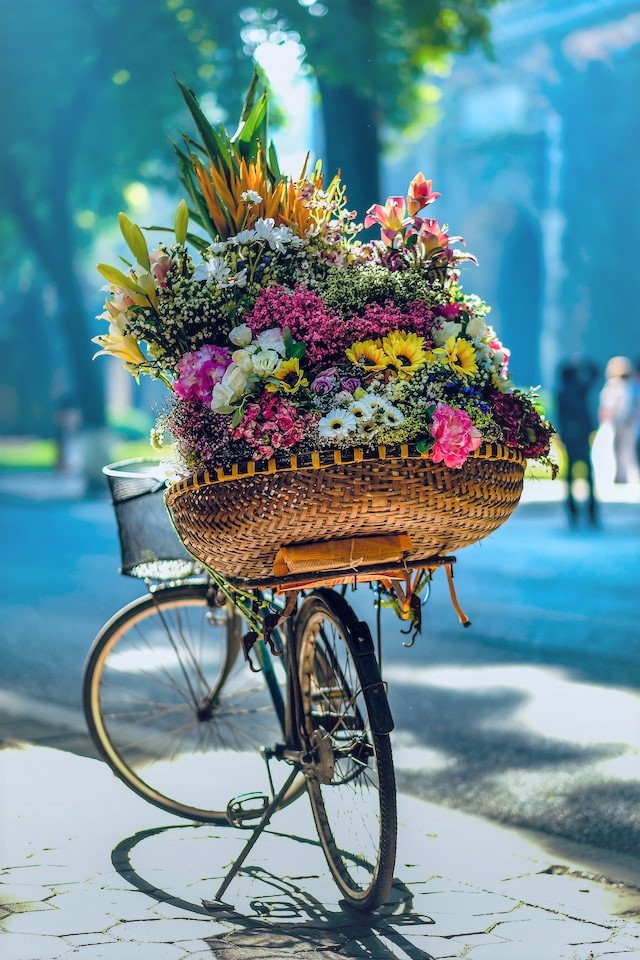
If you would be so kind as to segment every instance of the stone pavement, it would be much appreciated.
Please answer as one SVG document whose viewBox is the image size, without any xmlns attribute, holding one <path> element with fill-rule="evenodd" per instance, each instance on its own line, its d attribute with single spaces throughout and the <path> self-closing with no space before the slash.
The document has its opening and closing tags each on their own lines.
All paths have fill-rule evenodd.
<svg viewBox="0 0 640 960">
<path fill-rule="evenodd" d="M 391 902 L 372 916 L 343 909 L 316 840 L 305 798 L 276 816 L 225 895 L 236 911 L 212 918 L 200 903 L 213 896 L 229 863 L 247 837 L 241 830 L 193 824 L 168 815 L 135 796 L 99 761 L 47 747 L 9 743 L 0 752 L 0 955 L 3 960 L 187 960 L 280 960 L 286 958 L 341 960 L 351 957 L 372 960 L 439 960 L 464 957 L 473 960 L 595 960 L 604 956 L 640 960 L 640 866 L 629 858 L 566 843 L 488 823 L 471 816 L 401 796 L 398 858 Z"/>
</svg>

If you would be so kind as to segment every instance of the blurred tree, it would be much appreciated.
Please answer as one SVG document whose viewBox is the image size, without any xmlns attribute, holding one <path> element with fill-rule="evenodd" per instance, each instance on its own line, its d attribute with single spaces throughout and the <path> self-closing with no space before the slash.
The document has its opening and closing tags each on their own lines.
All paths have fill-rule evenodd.
<svg viewBox="0 0 640 960">
<path fill-rule="evenodd" d="M 320 96 L 324 135 L 324 164 L 329 176 L 339 169 L 348 189 L 349 203 L 362 217 L 368 206 L 383 199 L 380 195 L 380 157 L 386 136 L 405 135 L 411 128 L 418 130 L 433 117 L 433 87 L 428 86 L 428 74 L 442 72 L 449 54 L 463 52 L 479 44 L 488 50 L 489 24 L 488 13 L 498 0 L 256 0 L 243 13 L 245 38 L 250 46 L 269 38 L 281 42 L 293 34 L 305 47 L 307 64 L 315 76 Z"/>
<path fill-rule="evenodd" d="M 58 324 L 53 334 L 63 339 L 85 428 L 101 428 L 105 418 L 100 368 L 90 362 L 93 324 L 79 269 L 81 257 L 106 221 L 112 228 L 116 211 L 127 206 L 122 196 L 136 178 L 178 190 L 173 154 L 166 138 L 190 127 L 173 75 L 196 89 L 211 119 L 235 118 L 254 66 L 249 55 L 264 40 L 282 42 L 294 35 L 302 42 L 320 93 L 324 132 L 324 164 L 329 175 L 339 168 L 349 189 L 349 202 L 361 213 L 380 197 L 379 168 L 382 140 L 386 131 L 402 131 L 425 120 L 425 71 L 441 67 L 446 55 L 488 40 L 487 12 L 496 0 L 259 0 L 236 5 L 220 0 L 82 0 L 58 0 L 54 7 L 46 0 L 0 0 L 0 77 L 4 134 L 0 142 L 0 255 L 16 276 L 23 262 L 34 266 L 39 284 L 46 278 L 55 295 Z M 38 339 L 26 316 L 21 326 L 32 350 L 38 349 Z"/>
<path fill-rule="evenodd" d="M 238 111 L 253 68 L 251 62 L 234 54 L 239 45 L 240 23 L 229 10 L 224 18 L 214 18 L 215 37 L 206 22 L 180 2 L 147 0 L 133 4 L 125 0 L 58 0 L 54 7 L 46 0 L 28 0 L 23 4 L 0 0 L 0 79 L 4 133 L 0 141 L 0 187 L 3 201 L 0 216 L 0 254 L 15 278 L 22 263 L 31 263 L 54 291 L 58 317 L 56 335 L 64 339 L 72 379 L 86 429 L 103 427 L 105 417 L 100 368 L 90 362 L 92 347 L 90 337 L 96 333 L 80 278 L 79 259 L 107 216 L 111 227 L 118 210 L 126 207 L 122 194 L 138 176 L 148 183 L 163 180 L 177 189 L 173 153 L 165 137 L 174 134 L 182 103 L 173 74 L 190 84 L 219 88 L 224 104 Z M 43 349 L 35 327 L 24 324 L 31 351 Z"/>
</svg>

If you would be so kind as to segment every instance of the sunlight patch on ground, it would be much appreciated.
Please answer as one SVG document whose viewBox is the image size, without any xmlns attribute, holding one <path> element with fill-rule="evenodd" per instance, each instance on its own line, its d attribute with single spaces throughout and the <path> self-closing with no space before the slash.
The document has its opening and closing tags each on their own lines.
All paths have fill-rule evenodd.
<svg viewBox="0 0 640 960">
<path fill-rule="evenodd" d="M 640 695 L 600 686 L 572 681 L 563 670 L 529 666 L 490 666 L 411 668 L 389 664 L 385 669 L 385 680 L 410 686 L 430 687 L 474 694 L 480 696 L 498 691 L 514 695 L 518 702 L 512 709 L 509 724 L 513 730 L 534 732 L 539 736 L 582 744 L 607 743 L 627 743 L 635 736 L 640 749 Z M 498 718 L 484 720 L 481 725 L 485 729 L 504 726 L 504 714 Z"/>
<path fill-rule="evenodd" d="M 407 730 L 401 730 L 394 736 L 393 747 L 394 764 L 397 770 L 401 770 L 405 772 L 420 771 L 428 769 L 432 772 L 436 770 L 447 768 L 450 764 L 448 757 L 443 751 L 425 747 L 415 735 Z"/>
</svg>

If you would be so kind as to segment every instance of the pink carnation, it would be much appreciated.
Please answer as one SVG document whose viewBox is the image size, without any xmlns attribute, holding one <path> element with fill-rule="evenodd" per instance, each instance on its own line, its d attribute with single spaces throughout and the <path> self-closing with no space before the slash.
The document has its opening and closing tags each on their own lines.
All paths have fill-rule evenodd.
<svg viewBox="0 0 640 960">
<path fill-rule="evenodd" d="M 441 402 L 435 409 L 430 429 L 434 442 L 431 452 L 431 458 L 433 462 L 443 462 L 447 467 L 460 468 L 466 460 L 469 454 L 480 446 L 482 439 L 480 431 L 474 426 L 468 414 L 461 410 L 454 409 Z"/>
<path fill-rule="evenodd" d="M 204 345 L 196 351 L 185 354 L 177 364 L 178 379 L 173 383 L 173 390 L 183 400 L 192 402 L 199 401 L 210 404 L 212 396 L 213 386 L 220 381 L 227 367 L 231 362 L 230 352 L 225 348 L 212 345 Z"/>
</svg>

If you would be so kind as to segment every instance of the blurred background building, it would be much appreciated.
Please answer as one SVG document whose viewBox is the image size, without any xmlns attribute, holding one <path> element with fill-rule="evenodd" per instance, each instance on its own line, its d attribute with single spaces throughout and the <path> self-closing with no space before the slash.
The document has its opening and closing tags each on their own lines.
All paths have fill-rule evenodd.
<svg viewBox="0 0 640 960">
<path fill-rule="evenodd" d="M 498 5 L 492 15 L 493 60 L 478 53 L 455 60 L 451 74 L 441 83 L 440 120 L 393 171 L 393 186 L 406 179 L 418 163 L 435 180 L 448 221 L 480 261 L 480 268 L 467 267 L 465 284 L 491 303 L 493 324 L 513 353 L 512 368 L 516 382 L 552 388 L 561 360 L 582 355 L 597 363 L 602 376 L 609 356 L 628 352 L 637 361 L 638 293 L 637 247 L 640 241 L 640 207 L 635 186 L 640 129 L 640 9 L 637 3 L 620 0 L 522 0 Z"/>
</svg>

